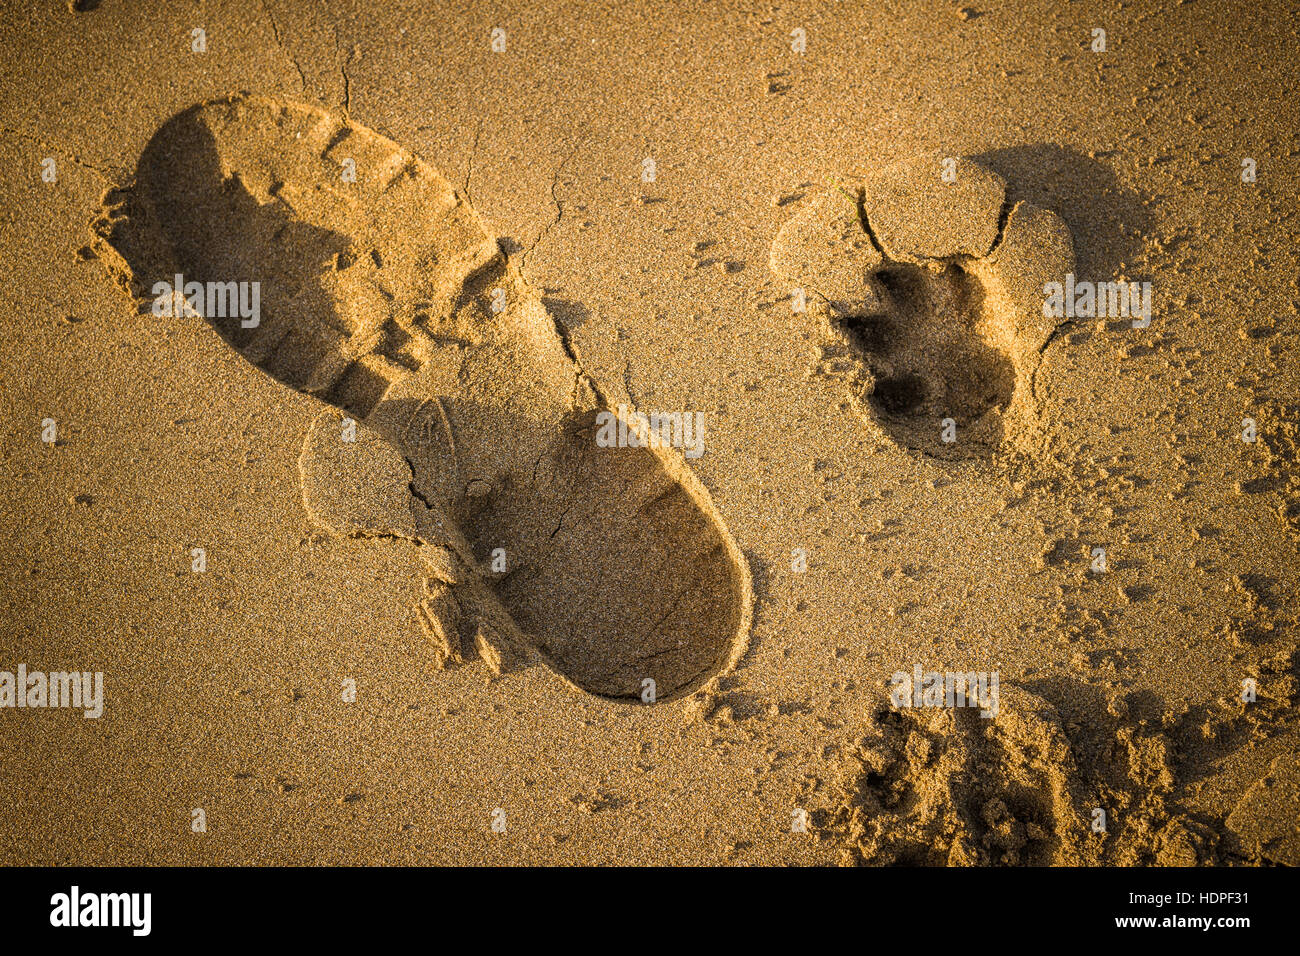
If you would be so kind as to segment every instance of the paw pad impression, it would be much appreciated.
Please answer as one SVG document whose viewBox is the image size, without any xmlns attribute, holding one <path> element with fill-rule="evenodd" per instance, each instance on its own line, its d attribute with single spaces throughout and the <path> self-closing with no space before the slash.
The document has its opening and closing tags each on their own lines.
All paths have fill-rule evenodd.
<svg viewBox="0 0 1300 956">
<path fill-rule="evenodd" d="M 1004 179 L 969 159 L 948 160 L 935 156 L 908 161 L 875 172 L 849 188 L 828 190 L 808 203 L 782 226 L 771 247 L 771 271 L 811 301 L 824 303 L 837 343 L 826 351 L 852 367 L 851 388 L 867 419 L 892 443 L 941 459 L 989 457 L 1005 445 L 1028 445 L 1041 415 L 1033 384 L 1044 351 L 1062 320 L 1044 316 L 1042 287 L 1074 270 L 1074 252 L 1069 230 L 1057 214 L 1023 202 L 1009 203 Z"/>
</svg>

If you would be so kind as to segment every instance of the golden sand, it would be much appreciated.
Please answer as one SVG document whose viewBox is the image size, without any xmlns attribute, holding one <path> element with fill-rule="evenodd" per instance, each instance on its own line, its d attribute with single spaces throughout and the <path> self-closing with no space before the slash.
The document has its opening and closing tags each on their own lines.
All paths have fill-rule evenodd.
<svg viewBox="0 0 1300 956">
<path fill-rule="evenodd" d="M 812 4 L 795 7 L 531 4 L 485 13 L 437 5 L 209 4 L 202 9 L 110 2 L 7 14 L 0 31 L 4 67 L 0 396 L 6 419 L 0 534 L 0 863 L 1293 864 L 1300 860 L 1296 646 L 1299 522 L 1294 25 L 1270 4 Z M 52 672 L 102 674 L 102 714 L 89 720 L 68 703 Z M 1150 314 L 1115 313 L 1116 295 L 1148 288 Z M 1042 308 L 1054 282 L 1063 308 Z"/>
</svg>

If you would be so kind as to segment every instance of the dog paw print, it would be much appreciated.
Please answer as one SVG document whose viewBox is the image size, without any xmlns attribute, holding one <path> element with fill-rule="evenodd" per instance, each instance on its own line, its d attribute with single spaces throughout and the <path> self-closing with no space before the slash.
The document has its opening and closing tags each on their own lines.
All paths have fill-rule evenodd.
<svg viewBox="0 0 1300 956">
<path fill-rule="evenodd" d="M 811 201 L 782 226 L 771 248 L 771 270 L 803 299 L 824 305 L 836 340 L 828 352 L 848 374 L 854 398 L 873 427 L 894 444 L 939 459 L 988 458 L 1005 446 L 1031 446 L 1042 414 L 1034 383 L 1043 353 L 1062 320 L 1043 315 L 1044 283 L 1062 280 L 1075 266 L 1070 230 L 1056 214 L 1022 202 L 1010 204 L 1004 179 L 970 160 L 927 157 L 889 167 L 848 188 L 832 188 Z"/>
</svg>

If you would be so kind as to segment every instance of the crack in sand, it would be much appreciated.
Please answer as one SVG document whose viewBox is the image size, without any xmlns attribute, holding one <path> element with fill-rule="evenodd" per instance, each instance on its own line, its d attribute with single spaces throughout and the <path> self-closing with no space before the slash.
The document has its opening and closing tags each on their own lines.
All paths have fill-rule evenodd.
<svg viewBox="0 0 1300 956">
<path fill-rule="evenodd" d="M 277 22 L 267 3 L 267 0 L 260 0 L 261 5 L 267 17 L 277 46 L 293 64 L 299 76 L 302 93 L 306 94 L 307 86 L 305 74 L 295 56 L 291 53 L 283 42 Z"/>
<path fill-rule="evenodd" d="M 467 202 L 473 206 L 473 200 L 470 188 L 475 159 L 477 154 L 484 122 L 483 118 L 480 118 L 476 130 L 473 144 L 470 155 L 468 159 L 466 173 L 464 179 L 464 191 Z"/>
<path fill-rule="evenodd" d="M 877 254 L 883 258 L 887 258 L 882 246 L 870 224 L 865 208 L 866 196 L 865 188 L 858 189 L 857 206 L 859 221 L 864 232 L 867 236 Z"/>
<path fill-rule="evenodd" d="M 0 133 L 11 135 L 34 143 L 42 149 L 65 157 L 71 160 L 73 164 L 94 174 L 111 186 L 122 177 L 114 173 L 106 173 L 95 166 L 82 160 L 77 154 L 59 147 L 54 146 L 29 133 L 9 127 L 0 127 Z"/>
<path fill-rule="evenodd" d="M 983 258 L 991 257 L 996 252 L 1003 240 L 1010 215 L 1015 205 L 1010 198 L 1009 192 L 1004 192 L 1002 204 L 1000 209 L 996 235 L 990 248 Z"/>
<path fill-rule="evenodd" d="M 563 219 L 564 209 L 558 195 L 559 180 L 567 165 L 591 137 L 585 135 L 570 151 L 557 167 L 552 177 L 550 195 L 557 214 L 543 229 L 532 243 L 519 255 L 518 266 L 521 277 L 530 285 L 526 272 L 528 257 Z M 593 379 L 587 375 L 568 332 L 548 308 L 547 312 L 565 353 L 576 368 L 572 402 L 577 405 L 582 383 L 585 383 L 601 405 L 608 405 L 605 396 Z"/>
<path fill-rule="evenodd" d="M 1032 371 L 1030 377 L 1030 393 L 1034 401 L 1038 399 L 1036 384 L 1037 377 L 1042 365 L 1041 359 L 1047 349 L 1057 338 L 1060 334 L 1075 327 L 1075 322 L 1071 320 L 1066 320 L 1052 330 L 1047 339 L 1038 350 L 1039 360 Z"/>
<path fill-rule="evenodd" d="M 408 484 L 409 492 L 424 505 L 427 510 L 436 511 L 435 507 L 431 501 L 422 493 L 416 488 L 414 477 Z M 403 455 L 404 460 L 411 469 L 413 476 L 416 472 L 416 465 L 409 456 Z"/>
<path fill-rule="evenodd" d="M 558 197 L 557 191 L 559 178 L 565 167 L 576 151 L 576 147 L 560 164 L 553 175 L 550 187 L 550 196 L 556 210 L 556 214 L 552 219 L 542 230 L 531 244 L 521 255 L 519 260 L 521 273 L 525 270 L 527 258 L 548 235 L 554 227 L 562 221 L 563 215 L 563 207 Z"/>
<path fill-rule="evenodd" d="M 559 178 L 571 160 L 590 138 L 589 134 L 578 141 L 557 167 L 552 177 L 550 188 L 550 197 L 556 209 L 556 215 L 543 229 L 529 247 L 520 255 L 520 270 L 523 272 L 527 258 L 562 220 L 564 210 L 558 196 Z"/>
<path fill-rule="evenodd" d="M 350 51 L 347 61 L 340 65 L 340 70 L 344 84 L 344 92 L 343 109 L 345 113 L 350 113 L 350 93 L 351 79 L 347 71 L 347 67 L 351 62 L 353 51 Z"/>
<path fill-rule="evenodd" d="M 346 115 L 350 113 L 350 97 L 351 79 L 347 69 L 356 53 L 356 45 L 350 49 L 346 60 L 342 60 L 340 41 L 336 24 L 330 24 L 333 32 L 336 58 L 339 62 L 339 68 L 343 86 L 342 109 Z"/>
</svg>

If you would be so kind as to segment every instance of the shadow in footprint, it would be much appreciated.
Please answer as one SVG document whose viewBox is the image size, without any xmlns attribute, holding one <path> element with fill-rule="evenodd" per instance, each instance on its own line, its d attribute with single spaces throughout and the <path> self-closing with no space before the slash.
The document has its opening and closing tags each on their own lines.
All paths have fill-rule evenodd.
<svg viewBox="0 0 1300 956">
<path fill-rule="evenodd" d="M 1122 185 L 1110 167 L 1075 150 L 1051 143 L 995 149 L 972 158 L 1001 175 L 1008 182 L 1008 198 L 1012 203 L 1022 200 L 1056 212 L 1067 223 L 1073 238 L 1079 278 L 1106 282 L 1125 264 L 1131 266 L 1144 252 L 1144 236 L 1151 231 L 1154 221 L 1140 194 Z"/>
<path fill-rule="evenodd" d="M 565 299 L 546 296 L 542 298 L 542 303 L 547 310 L 558 319 L 565 330 L 570 331 L 578 329 L 591 317 L 587 308 L 579 302 Z"/>
<path fill-rule="evenodd" d="M 711 519 L 675 473 L 647 448 L 602 448 L 595 439 L 597 411 L 573 413 L 558 431 L 547 423 L 453 397 L 440 400 L 452 422 L 475 417 L 490 418 L 516 442 L 540 449 L 532 468 L 493 473 L 473 495 L 451 495 L 445 506 L 484 567 L 499 547 L 506 556 L 506 572 L 492 576 L 492 589 L 516 623 L 562 674 L 584 689 L 610 698 L 640 698 L 645 678 L 653 679 L 658 697 L 668 699 L 700 685 L 727 664 L 743 611 L 738 595 L 749 590 Z M 450 471 L 461 488 L 475 482 L 461 457 L 445 455 L 441 428 L 423 400 L 399 398 L 384 401 L 383 420 L 417 424 L 413 429 L 388 431 L 415 469 L 414 486 L 424 498 L 439 499 L 431 471 Z"/>
<path fill-rule="evenodd" d="M 211 131 L 188 110 L 165 124 L 144 151 L 138 164 L 134 192 L 127 201 L 126 217 L 107 238 L 131 267 L 138 295 L 144 297 L 158 280 L 170 282 L 176 272 L 200 284 L 258 283 L 260 305 L 257 325 L 246 329 L 234 309 L 205 309 L 202 316 L 233 347 L 268 374 L 294 389 L 311 392 L 347 410 L 364 414 L 388 383 L 376 378 L 366 379 L 357 368 L 326 383 L 312 378 L 339 353 L 351 330 L 321 280 L 326 274 L 351 265 L 350 241 L 344 234 L 303 222 L 279 196 L 263 203 L 253 196 L 237 172 L 226 175 Z M 165 242 L 158 243 L 158 232 L 165 233 Z"/>
</svg>

